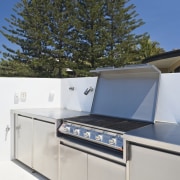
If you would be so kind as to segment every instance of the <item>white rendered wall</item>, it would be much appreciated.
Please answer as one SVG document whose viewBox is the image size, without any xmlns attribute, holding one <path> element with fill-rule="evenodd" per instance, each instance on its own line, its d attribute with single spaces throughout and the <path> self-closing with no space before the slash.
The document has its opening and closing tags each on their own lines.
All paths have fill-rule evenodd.
<svg viewBox="0 0 180 180">
<path fill-rule="evenodd" d="M 77 78 L 63 79 L 61 81 L 61 104 L 62 108 L 72 109 L 73 110 L 90 112 L 94 95 L 97 79 L 97 77 L 88 77 L 84 78 Z M 94 90 L 88 93 L 90 94 L 85 95 L 84 92 L 88 87 L 92 87 L 93 89 Z M 74 90 L 71 90 L 71 88 L 74 88 Z"/>
<path fill-rule="evenodd" d="M 61 89 L 60 84 L 60 80 L 58 79 L 50 79 L 42 78 L 44 79 L 38 78 L 40 79 L 34 78 L 0 78 L 0 161 L 10 160 L 10 137 L 11 129 L 5 138 L 6 132 L 5 130 L 8 125 L 10 128 L 10 110 L 13 109 L 36 108 L 49 108 L 60 107 L 60 93 Z M 22 102 L 21 101 L 20 96 L 21 92 L 25 92 L 26 94 L 26 101 Z M 14 97 L 15 93 L 19 98 L 19 102 L 14 102 Z M 54 99 L 49 99 L 49 95 L 50 93 L 54 93 Z"/>
<path fill-rule="evenodd" d="M 180 73 L 169 73 L 167 74 L 161 74 L 160 82 L 158 99 L 157 106 L 156 114 L 155 119 L 157 121 L 175 123 L 180 123 Z"/>
<path fill-rule="evenodd" d="M 95 89 L 97 77 L 90 78 L 92 77 L 84 78 L 60 79 L 40 78 L 0 78 L 0 161 L 10 160 L 10 145 L 11 129 L 8 134 L 5 138 L 6 132 L 5 130 L 8 125 L 10 128 L 10 110 L 13 109 L 40 108 L 65 108 L 75 110 L 85 111 L 90 112 L 91 108 L 94 92 L 90 92 L 86 97 L 83 93 L 85 89 L 91 86 Z M 26 92 L 26 98 L 25 102 L 21 101 L 21 93 Z M 74 86 L 74 91 L 69 90 L 69 86 L 70 87 Z M 15 95 L 17 95 L 19 99 L 18 102 L 14 98 Z"/>
<path fill-rule="evenodd" d="M 8 124 L 10 127 L 10 110 L 13 109 L 36 108 L 65 108 L 74 110 L 85 111 L 89 112 L 91 110 L 92 102 L 94 94 L 96 85 L 97 77 L 89 77 L 87 78 L 56 79 L 36 78 L 0 78 L 0 161 L 6 160 L 10 160 L 10 132 L 8 135 L 6 140 L 5 137 L 5 130 Z M 176 123 L 180 123 L 180 73 L 170 74 L 161 74 L 159 87 L 158 100 L 155 117 L 156 121 Z M 26 92 L 26 102 L 21 102 L 20 98 L 19 101 L 16 105 L 13 98 L 16 93 L 20 97 L 21 92 Z M 91 86 L 94 90 L 87 95 L 84 95 L 84 91 Z M 49 97 L 50 93 L 54 95 L 54 99 L 53 100 Z M 74 87 L 74 90 L 69 90 L 70 87 Z"/>
</svg>

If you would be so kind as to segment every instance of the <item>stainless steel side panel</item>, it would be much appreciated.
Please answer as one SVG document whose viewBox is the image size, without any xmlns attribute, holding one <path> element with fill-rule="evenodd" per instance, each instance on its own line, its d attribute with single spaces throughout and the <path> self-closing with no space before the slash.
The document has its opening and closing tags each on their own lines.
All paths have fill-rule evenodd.
<svg viewBox="0 0 180 180">
<path fill-rule="evenodd" d="M 91 113 L 94 114 L 104 115 L 137 120 L 141 120 L 145 121 L 154 122 L 154 118 L 156 107 L 157 97 L 159 84 L 159 80 L 160 72 L 155 67 L 147 65 L 148 66 L 138 66 L 122 68 L 94 71 L 100 73 L 98 80 L 92 106 Z"/>
<path fill-rule="evenodd" d="M 61 144 L 60 147 L 60 180 L 87 180 L 87 154 L 83 152 L 79 151 L 69 147 L 65 146 Z"/>
<path fill-rule="evenodd" d="M 107 160 L 102 159 L 95 156 L 89 155 L 88 156 L 88 180 L 125 180 L 125 166 L 123 166 L 119 164 L 114 163 Z"/>
<path fill-rule="evenodd" d="M 55 137 L 55 133 L 54 128 L 55 124 L 53 124 L 36 120 L 34 120 L 34 128 L 33 147 L 33 167 L 34 169 L 47 177 L 52 180 L 57 180 L 58 176 L 58 143 L 56 138 Z"/>
<path fill-rule="evenodd" d="M 32 153 L 33 129 L 33 120 L 30 118 L 25 117 L 21 116 L 17 116 L 16 120 L 15 121 L 15 158 L 27 165 L 27 166 L 32 167 Z"/>
<path fill-rule="evenodd" d="M 139 146 L 134 145 L 130 145 L 130 159 L 128 163 L 129 163 L 129 180 L 175 180 L 180 179 L 180 169 L 179 171 L 180 163 L 180 156 L 168 153 Z"/>
</svg>

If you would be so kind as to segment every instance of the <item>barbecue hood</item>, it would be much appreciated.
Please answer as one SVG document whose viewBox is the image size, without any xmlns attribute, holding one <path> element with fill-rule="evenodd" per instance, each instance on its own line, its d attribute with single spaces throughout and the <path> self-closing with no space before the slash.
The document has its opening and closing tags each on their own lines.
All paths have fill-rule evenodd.
<svg viewBox="0 0 180 180">
<path fill-rule="evenodd" d="M 151 122 L 154 122 L 158 90 L 159 79 L 160 75 L 160 71 L 153 65 L 146 64 L 144 65 L 126 66 L 122 68 L 101 68 L 90 71 L 98 74 L 98 79 L 95 93 L 91 110 L 91 114 L 103 115 L 115 117 L 124 118 L 135 120 L 139 120 Z"/>
</svg>

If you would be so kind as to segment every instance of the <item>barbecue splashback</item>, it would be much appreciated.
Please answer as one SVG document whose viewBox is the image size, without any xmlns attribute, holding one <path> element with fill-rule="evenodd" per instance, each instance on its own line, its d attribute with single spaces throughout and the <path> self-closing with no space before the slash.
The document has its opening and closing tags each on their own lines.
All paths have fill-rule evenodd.
<svg viewBox="0 0 180 180">
<path fill-rule="evenodd" d="M 135 120 L 139 120 L 151 122 L 154 122 L 158 90 L 158 86 L 159 82 L 160 72 L 155 66 L 146 64 L 146 65 L 131 66 L 127 66 L 122 68 L 102 69 L 98 69 L 91 71 L 99 75 L 95 93 L 91 110 L 91 114 L 104 115 L 110 116 L 130 119 Z"/>
</svg>

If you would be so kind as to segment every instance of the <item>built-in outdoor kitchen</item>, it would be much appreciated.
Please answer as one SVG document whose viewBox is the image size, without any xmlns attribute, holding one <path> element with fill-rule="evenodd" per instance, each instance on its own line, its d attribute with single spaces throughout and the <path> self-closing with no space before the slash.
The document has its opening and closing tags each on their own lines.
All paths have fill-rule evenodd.
<svg viewBox="0 0 180 180">
<path fill-rule="evenodd" d="M 180 126 L 176 123 L 159 122 L 156 118 L 158 98 L 159 96 L 159 88 L 161 81 L 161 73 L 155 66 L 146 64 L 135 66 L 127 66 L 120 68 L 101 68 L 91 71 L 98 76 L 96 87 L 88 86 L 80 96 L 87 96 L 91 93 L 94 93 L 92 104 L 90 112 L 67 109 L 42 109 L 44 108 L 11 110 L 11 120 L 13 129 L 12 138 L 12 159 L 16 159 L 32 169 L 32 171 L 38 172 L 48 179 L 57 180 L 111 180 L 150 180 L 154 179 L 161 180 L 175 180 L 180 178 L 180 173 L 178 168 L 180 164 L 180 141 L 178 138 L 180 134 Z M 69 87 L 68 91 L 72 91 L 73 87 Z"/>
</svg>

